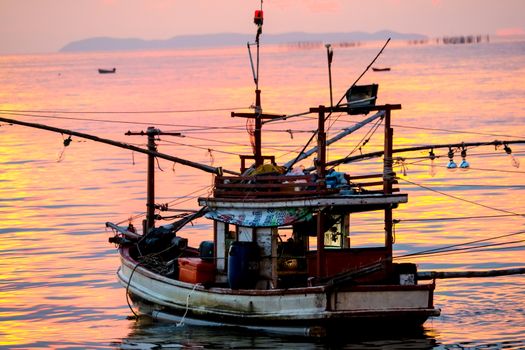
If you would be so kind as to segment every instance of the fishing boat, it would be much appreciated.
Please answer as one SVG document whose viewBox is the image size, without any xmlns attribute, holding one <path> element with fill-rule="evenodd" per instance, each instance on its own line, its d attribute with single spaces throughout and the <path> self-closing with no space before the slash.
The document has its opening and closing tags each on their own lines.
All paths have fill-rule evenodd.
<svg viewBox="0 0 525 350">
<path fill-rule="evenodd" d="M 99 68 L 98 71 L 99 74 L 107 74 L 116 73 L 116 68 L 109 69 L 105 69 Z"/>
<path fill-rule="evenodd" d="M 376 105 L 377 85 L 352 85 L 347 92 L 347 103 L 329 107 L 317 106 L 309 108 L 309 112 L 317 116 L 317 146 L 285 164 L 278 165 L 274 156 L 264 154 L 262 148 L 262 122 L 280 119 L 282 115 L 263 113 L 257 73 L 252 63 L 255 84 L 255 111 L 248 113 L 232 112 L 232 116 L 254 120 L 254 154 L 240 156 L 240 171 L 226 174 L 219 168 L 206 169 L 216 174 L 213 195 L 197 199 L 201 209 L 169 225 L 156 227 L 154 173 L 154 155 L 149 154 L 147 214 L 141 229 L 106 223 L 116 234 L 109 241 L 117 244 L 121 262 L 117 275 L 132 303 L 134 313 L 190 325 L 228 326 L 298 335 L 323 336 L 334 330 L 367 327 L 412 328 L 421 326 L 428 318 L 440 314 L 433 301 L 434 281 L 420 283 L 415 263 L 393 263 L 393 210 L 408 200 L 408 196 L 395 187 L 395 174 L 392 167 L 393 131 L 391 124 L 392 112 L 402 109 L 400 104 Z M 327 115 L 338 112 L 364 116 L 365 120 L 349 133 L 378 118 L 384 119 L 384 165 L 375 174 L 353 176 L 327 168 L 326 149 L 335 139 L 327 140 L 325 126 Z M 384 239 L 382 245 L 366 248 L 353 246 L 350 225 L 353 214 L 375 211 L 384 215 Z M 209 239 L 192 248 L 184 236 L 183 226 L 201 216 L 211 220 L 213 228 Z M 163 132 L 151 126 L 147 132 L 149 150 L 156 151 L 155 138 Z M 295 166 L 298 160 L 316 154 L 312 168 L 304 169 Z M 258 51 L 262 22 L 262 11 L 256 11 L 255 20 L 258 28 L 256 42 Z"/>
<path fill-rule="evenodd" d="M 446 272 L 419 271 L 414 263 L 397 263 L 393 255 L 394 246 L 393 211 L 408 200 L 408 194 L 400 192 L 394 170 L 394 153 L 429 150 L 428 160 L 436 158 L 433 149 L 449 148 L 449 169 L 458 167 L 453 161 L 454 149 L 460 149 L 463 160 L 458 168 L 466 168 L 466 146 L 502 146 L 507 155 L 513 156 L 509 144 L 524 144 L 525 140 L 477 142 L 394 148 L 393 114 L 402 109 L 400 104 L 377 104 L 378 85 L 357 85 L 358 79 L 345 92 L 346 103 L 332 103 L 330 88 L 330 106 L 311 106 L 307 112 L 316 116 L 316 146 L 301 152 L 287 163 L 277 164 L 275 156 L 264 154 L 262 144 L 262 130 L 265 123 L 286 120 L 293 116 L 263 113 L 259 83 L 259 62 L 253 64 L 250 46 L 257 45 L 257 60 L 262 22 L 262 9 L 254 14 L 257 31 L 255 44 L 247 44 L 256 88 L 254 111 L 249 113 L 232 112 L 231 117 L 253 120 L 253 154 L 240 156 L 240 168 L 234 171 L 206 165 L 159 152 L 156 141 L 160 135 L 175 135 L 150 126 L 146 132 L 130 132 L 126 134 L 148 136 L 147 148 L 57 127 L 0 117 L 0 121 L 67 135 L 62 144 L 67 147 L 74 136 L 148 155 L 146 218 L 138 229 L 130 222 L 127 226 L 105 223 L 115 233 L 110 242 L 117 245 L 121 263 L 116 276 L 125 289 L 133 313 L 187 325 L 227 326 L 297 335 L 323 336 L 333 332 L 418 329 L 428 318 L 441 315 L 434 305 L 435 278 L 447 278 L 495 276 L 525 273 L 525 268 L 470 272 Z M 155 167 L 156 157 L 215 174 L 213 193 L 198 199 L 200 210 L 179 215 L 180 219 L 168 225 L 158 225 L 157 211 L 166 209 L 155 202 Z M 381 121 L 384 126 L 383 150 L 327 161 L 327 147 L 373 121 Z M 355 231 L 350 230 L 352 219 L 364 213 L 377 213 L 381 218 L 382 242 L 366 248 L 355 243 Z M 357 176 L 333 170 L 335 165 L 372 157 L 383 157 L 382 167 L 371 173 Z M 191 247 L 184 233 L 184 225 L 203 217 L 211 221 L 209 239 Z M 363 119 L 328 140 L 325 124 L 332 113 L 346 113 Z M 315 154 L 311 167 L 303 168 L 297 163 Z M 387 44 L 383 48 L 361 76 L 369 69 Z M 330 65 L 332 51 L 326 46 Z M 518 167 L 520 163 L 513 159 L 513 165 Z"/>
</svg>

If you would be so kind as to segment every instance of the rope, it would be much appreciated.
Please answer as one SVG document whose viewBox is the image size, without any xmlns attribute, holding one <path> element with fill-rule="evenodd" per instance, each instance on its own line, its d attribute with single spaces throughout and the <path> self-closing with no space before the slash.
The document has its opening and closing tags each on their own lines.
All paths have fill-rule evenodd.
<svg viewBox="0 0 525 350">
<path fill-rule="evenodd" d="M 393 171 L 393 166 L 394 158 L 390 157 L 384 157 L 384 164 L 383 179 L 386 181 L 391 181 L 395 179 L 396 179 L 395 173 Z"/>
<path fill-rule="evenodd" d="M 195 284 L 191 292 L 187 295 L 186 302 L 186 308 L 182 318 L 181 317 L 181 321 L 176 324 L 176 327 L 179 327 L 184 325 L 184 322 L 189 309 L 189 301 L 190 297 L 194 292 L 197 286 L 197 284 Z"/>
<path fill-rule="evenodd" d="M 134 273 L 141 263 L 139 262 L 138 262 L 133 269 L 130 275 L 130 277 L 126 286 L 126 301 L 129 308 L 133 314 L 136 320 L 137 319 L 139 318 L 139 316 L 133 309 L 130 302 L 129 297 L 129 289 L 131 281 L 132 278 Z"/>
</svg>

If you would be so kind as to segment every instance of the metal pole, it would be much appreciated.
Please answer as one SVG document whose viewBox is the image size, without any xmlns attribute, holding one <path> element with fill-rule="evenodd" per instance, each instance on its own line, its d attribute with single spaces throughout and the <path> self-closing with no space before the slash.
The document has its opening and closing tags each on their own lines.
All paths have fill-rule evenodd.
<svg viewBox="0 0 525 350">
<path fill-rule="evenodd" d="M 385 126 L 384 154 L 383 185 L 383 191 L 386 196 L 392 194 L 392 184 L 394 175 L 393 170 L 393 161 L 392 157 L 393 153 L 393 129 L 391 126 L 391 110 L 385 110 L 385 120 L 384 118 Z M 393 252 L 393 220 L 392 207 L 388 206 L 384 211 L 385 233 L 385 245 L 387 249 L 387 259 L 391 259 Z"/>
<path fill-rule="evenodd" d="M 326 44 L 325 46 L 327 50 L 328 67 L 329 79 L 330 100 L 330 105 L 332 109 L 333 107 L 333 100 L 332 81 L 331 66 L 333 55 L 333 49 L 331 48 L 331 44 Z"/>
<path fill-rule="evenodd" d="M 155 162 L 155 158 L 152 154 L 148 154 L 147 171 L 147 210 L 146 227 L 148 231 L 155 227 L 155 168 L 154 170 Z M 159 134 L 160 130 L 153 127 L 148 127 L 147 131 L 148 141 L 148 150 L 152 152 L 156 152 L 155 136 Z"/>
<path fill-rule="evenodd" d="M 325 177 L 326 149 L 326 144 L 325 121 L 325 106 L 319 106 L 318 129 L 318 139 L 317 152 L 318 156 L 317 163 L 317 174 L 319 183 L 321 186 L 324 185 Z"/>
<path fill-rule="evenodd" d="M 316 266 L 317 270 L 317 278 L 323 278 L 325 275 L 325 266 L 324 243 L 324 218 L 323 213 L 321 208 L 317 215 L 317 262 Z"/>
<path fill-rule="evenodd" d="M 116 141 L 102 138 L 92 135 L 46 125 L 26 122 L 0 117 L 0 122 L 10 123 L 50 131 L 67 135 L 71 135 L 91 140 L 96 142 L 108 144 L 117 147 L 127 149 L 145 154 L 151 154 L 156 157 L 164 159 L 211 173 L 222 175 L 223 172 L 235 175 L 239 175 L 238 172 L 217 168 L 176 157 L 154 151 L 154 152 L 139 147 Z"/>
<path fill-rule="evenodd" d="M 262 153 L 262 119 L 261 115 L 262 111 L 261 104 L 261 91 L 258 89 L 256 89 L 256 95 L 255 118 L 255 128 L 254 132 L 255 146 L 255 166 L 257 167 L 263 164 Z"/>
</svg>

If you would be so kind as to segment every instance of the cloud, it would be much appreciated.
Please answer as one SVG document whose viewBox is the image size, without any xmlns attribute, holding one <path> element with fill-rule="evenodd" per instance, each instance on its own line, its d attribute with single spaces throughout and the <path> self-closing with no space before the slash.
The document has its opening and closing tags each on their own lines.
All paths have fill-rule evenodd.
<svg viewBox="0 0 525 350">
<path fill-rule="evenodd" d="M 341 3 L 337 0 L 321 0 L 323 1 L 315 0 L 280 0 L 280 1 L 272 3 L 273 6 L 278 7 L 283 9 L 286 8 L 299 8 L 306 9 L 310 12 L 314 13 L 325 12 L 334 12 L 338 11 L 341 7 Z M 263 9 L 265 4 L 263 2 Z"/>
<path fill-rule="evenodd" d="M 525 35 L 525 30 L 521 27 L 513 27 L 511 28 L 501 28 L 496 30 L 496 35 L 501 36 L 516 36 Z"/>
</svg>

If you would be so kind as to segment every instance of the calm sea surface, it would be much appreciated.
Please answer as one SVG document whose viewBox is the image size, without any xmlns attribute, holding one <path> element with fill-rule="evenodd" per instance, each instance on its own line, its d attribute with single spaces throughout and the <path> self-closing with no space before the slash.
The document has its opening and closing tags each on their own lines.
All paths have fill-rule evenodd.
<svg viewBox="0 0 525 350">
<path fill-rule="evenodd" d="M 337 339 L 315 340 L 248 333 L 230 329 L 196 328 L 131 320 L 124 289 L 117 283 L 115 273 L 120 263 L 115 247 L 107 242 L 112 233 L 105 230 L 105 221 L 126 222 L 130 216 L 139 227 L 145 207 L 146 156 L 74 137 L 68 148 L 63 145 L 67 135 L 0 123 L 0 348 L 113 348 L 136 349 L 163 348 L 269 348 L 426 349 L 525 348 L 525 275 L 436 281 L 435 302 L 443 314 L 426 322 L 423 330 L 414 334 L 390 334 L 387 329 L 371 329 L 369 334 L 354 334 L 351 329 Z M 245 47 L 224 49 L 120 53 L 53 54 L 0 57 L 0 116 L 64 128 L 143 146 L 147 142 L 143 136 L 124 136 L 125 131 L 140 131 L 154 125 L 165 131 L 179 131 L 186 137 L 161 136 L 159 151 L 236 171 L 239 167 L 237 155 L 250 153 L 245 120 L 230 118 L 230 111 L 246 111 L 254 101 L 254 84 Z M 379 103 L 401 103 L 404 109 L 394 112 L 395 147 L 466 142 L 525 139 L 525 42 L 495 42 L 469 45 L 389 45 L 375 66 L 392 68 L 391 72 L 367 72 L 361 83 L 379 83 Z M 402 154 L 397 169 L 401 191 L 409 193 L 409 203 L 396 210 L 396 256 L 501 236 L 476 245 L 498 244 L 475 249 L 412 258 L 421 270 L 460 271 L 525 267 L 525 229 L 525 211 L 525 145 L 510 145 L 522 167 L 514 168 L 504 150 L 491 147 L 468 148 L 466 157 L 472 167 L 466 171 L 447 172 L 447 149 L 437 149 L 433 167 L 426 151 Z M 329 100 L 325 46 L 310 48 L 262 45 L 260 83 L 264 111 L 288 114 L 302 113 Z M 157 169 L 157 201 L 175 208 L 196 209 L 196 197 L 209 194 L 213 176 L 181 165 L 160 160 Z M 290 161 L 316 128 L 314 116 L 303 116 L 264 126 L 263 144 L 266 154 L 275 154 L 279 162 Z M 339 99 L 379 51 L 381 44 L 347 48 L 335 47 L 333 71 L 334 101 Z M 352 218 L 353 244 L 366 246 L 382 240 L 381 217 L 362 214 Z M 363 140 L 370 138 L 369 126 L 339 142 L 329 152 L 330 160 L 346 156 Z M 211 237 L 210 224 L 203 218 L 185 231 L 192 245 Z M 380 158 L 338 167 L 354 175 L 380 172 Z M 358 116 L 334 115 L 330 120 L 329 137 L 363 118 Z M 381 148 L 381 128 L 360 151 L 371 152 Z M 117 67 L 117 74 L 99 75 L 96 69 Z"/>
</svg>

